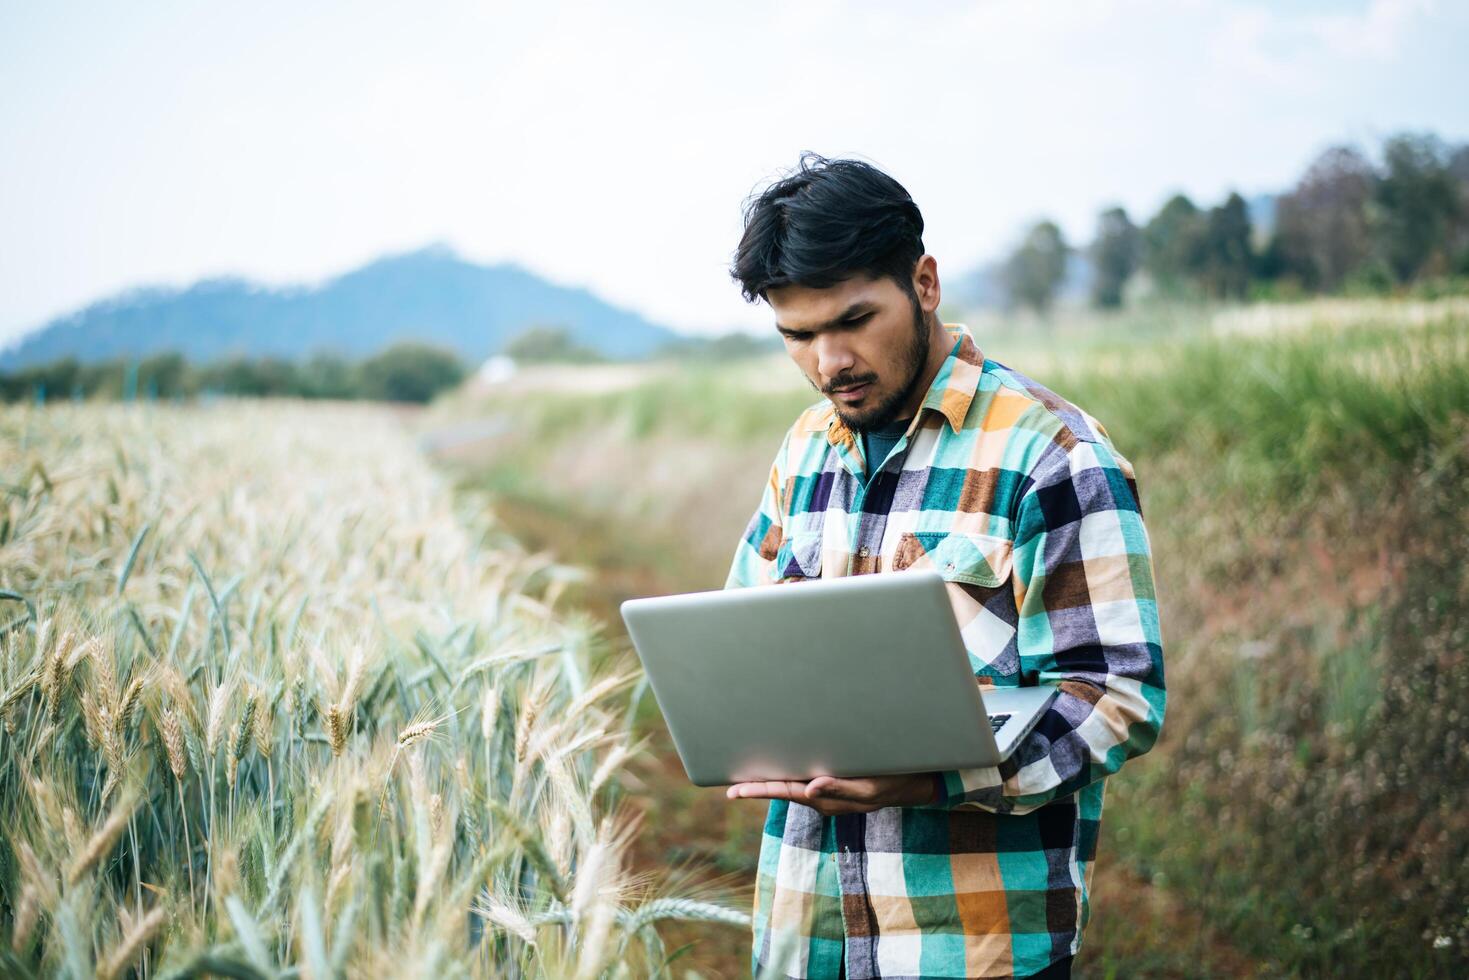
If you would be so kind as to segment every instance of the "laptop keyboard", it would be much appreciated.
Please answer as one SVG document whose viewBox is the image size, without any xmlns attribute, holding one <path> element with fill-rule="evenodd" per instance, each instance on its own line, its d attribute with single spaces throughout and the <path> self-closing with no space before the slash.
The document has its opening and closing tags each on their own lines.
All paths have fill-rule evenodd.
<svg viewBox="0 0 1469 980">
<path fill-rule="evenodd" d="M 992 733 L 997 734 L 1011 718 L 1011 714 L 1007 713 L 988 716 L 992 727 Z"/>
</svg>

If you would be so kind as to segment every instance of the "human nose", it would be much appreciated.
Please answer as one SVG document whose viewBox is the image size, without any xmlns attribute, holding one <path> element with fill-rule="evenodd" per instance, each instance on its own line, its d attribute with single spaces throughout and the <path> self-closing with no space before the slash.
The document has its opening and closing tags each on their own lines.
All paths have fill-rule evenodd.
<svg viewBox="0 0 1469 980">
<path fill-rule="evenodd" d="M 831 332 L 823 332 L 817 335 L 814 342 L 817 356 L 817 370 L 824 379 L 830 380 L 851 369 L 856 361 L 844 338 Z"/>
</svg>

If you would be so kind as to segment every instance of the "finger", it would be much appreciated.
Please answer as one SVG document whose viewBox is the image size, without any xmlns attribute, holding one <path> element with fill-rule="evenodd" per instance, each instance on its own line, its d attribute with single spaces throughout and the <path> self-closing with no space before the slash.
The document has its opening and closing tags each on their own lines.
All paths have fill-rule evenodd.
<svg viewBox="0 0 1469 980">
<path fill-rule="evenodd" d="M 747 798 L 782 799 L 802 802 L 806 802 L 805 783 L 793 781 L 753 781 L 732 785 L 726 794 L 732 799 Z"/>
</svg>

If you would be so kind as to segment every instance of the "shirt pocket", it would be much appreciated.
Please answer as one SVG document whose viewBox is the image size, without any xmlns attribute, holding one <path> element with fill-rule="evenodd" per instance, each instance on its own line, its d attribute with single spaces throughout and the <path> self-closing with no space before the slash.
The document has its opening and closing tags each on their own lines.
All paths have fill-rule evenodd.
<svg viewBox="0 0 1469 980">
<path fill-rule="evenodd" d="M 820 578 L 822 569 L 823 531 L 799 531 L 782 539 L 775 558 L 775 576 L 778 581 L 795 581 L 808 578 Z"/>
<path fill-rule="evenodd" d="M 1020 682 L 1017 637 L 1018 618 L 1013 593 L 1013 542 L 1005 536 L 937 531 L 902 533 L 891 566 L 896 571 L 929 569 L 936 572 L 945 580 L 956 619 L 974 672 L 982 684 L 1013 687 Z"/>
<path fill-rule="evenodd" d="M 946 531 L 929 532 L 906 532 L 901 535 L 892 562 L 893 570 L 928 569 L 936 571 L 947 581 L 968 584 L 984 589 L 997 589 L 1009 579 L 1012 568 L 1012 541 L 1002 536 Z"/>
</svg>

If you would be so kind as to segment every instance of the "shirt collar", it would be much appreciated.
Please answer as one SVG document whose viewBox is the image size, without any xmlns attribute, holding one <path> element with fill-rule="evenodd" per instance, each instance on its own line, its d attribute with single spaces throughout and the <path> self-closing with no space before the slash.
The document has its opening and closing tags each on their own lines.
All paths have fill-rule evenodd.
<svg viewBox="0 0 1469 980">
<path fill-rule="evenodd" d="M 926 409 L 931 409 L 944 417 L 954 432 L 959 433 L 976 393 L 983 370 L 984 356 L 975 343 L 967 326 L 955 323 L 943 326 L 955 344 L 936 374 L 914 419 L 914 426 L 918 425 Z M 813 419 L 813 429 L 825 429 L 829 443 L 835 446 L 856 438 L 836 414 L 834 406 L 829 401 Z"/>
</svg>

